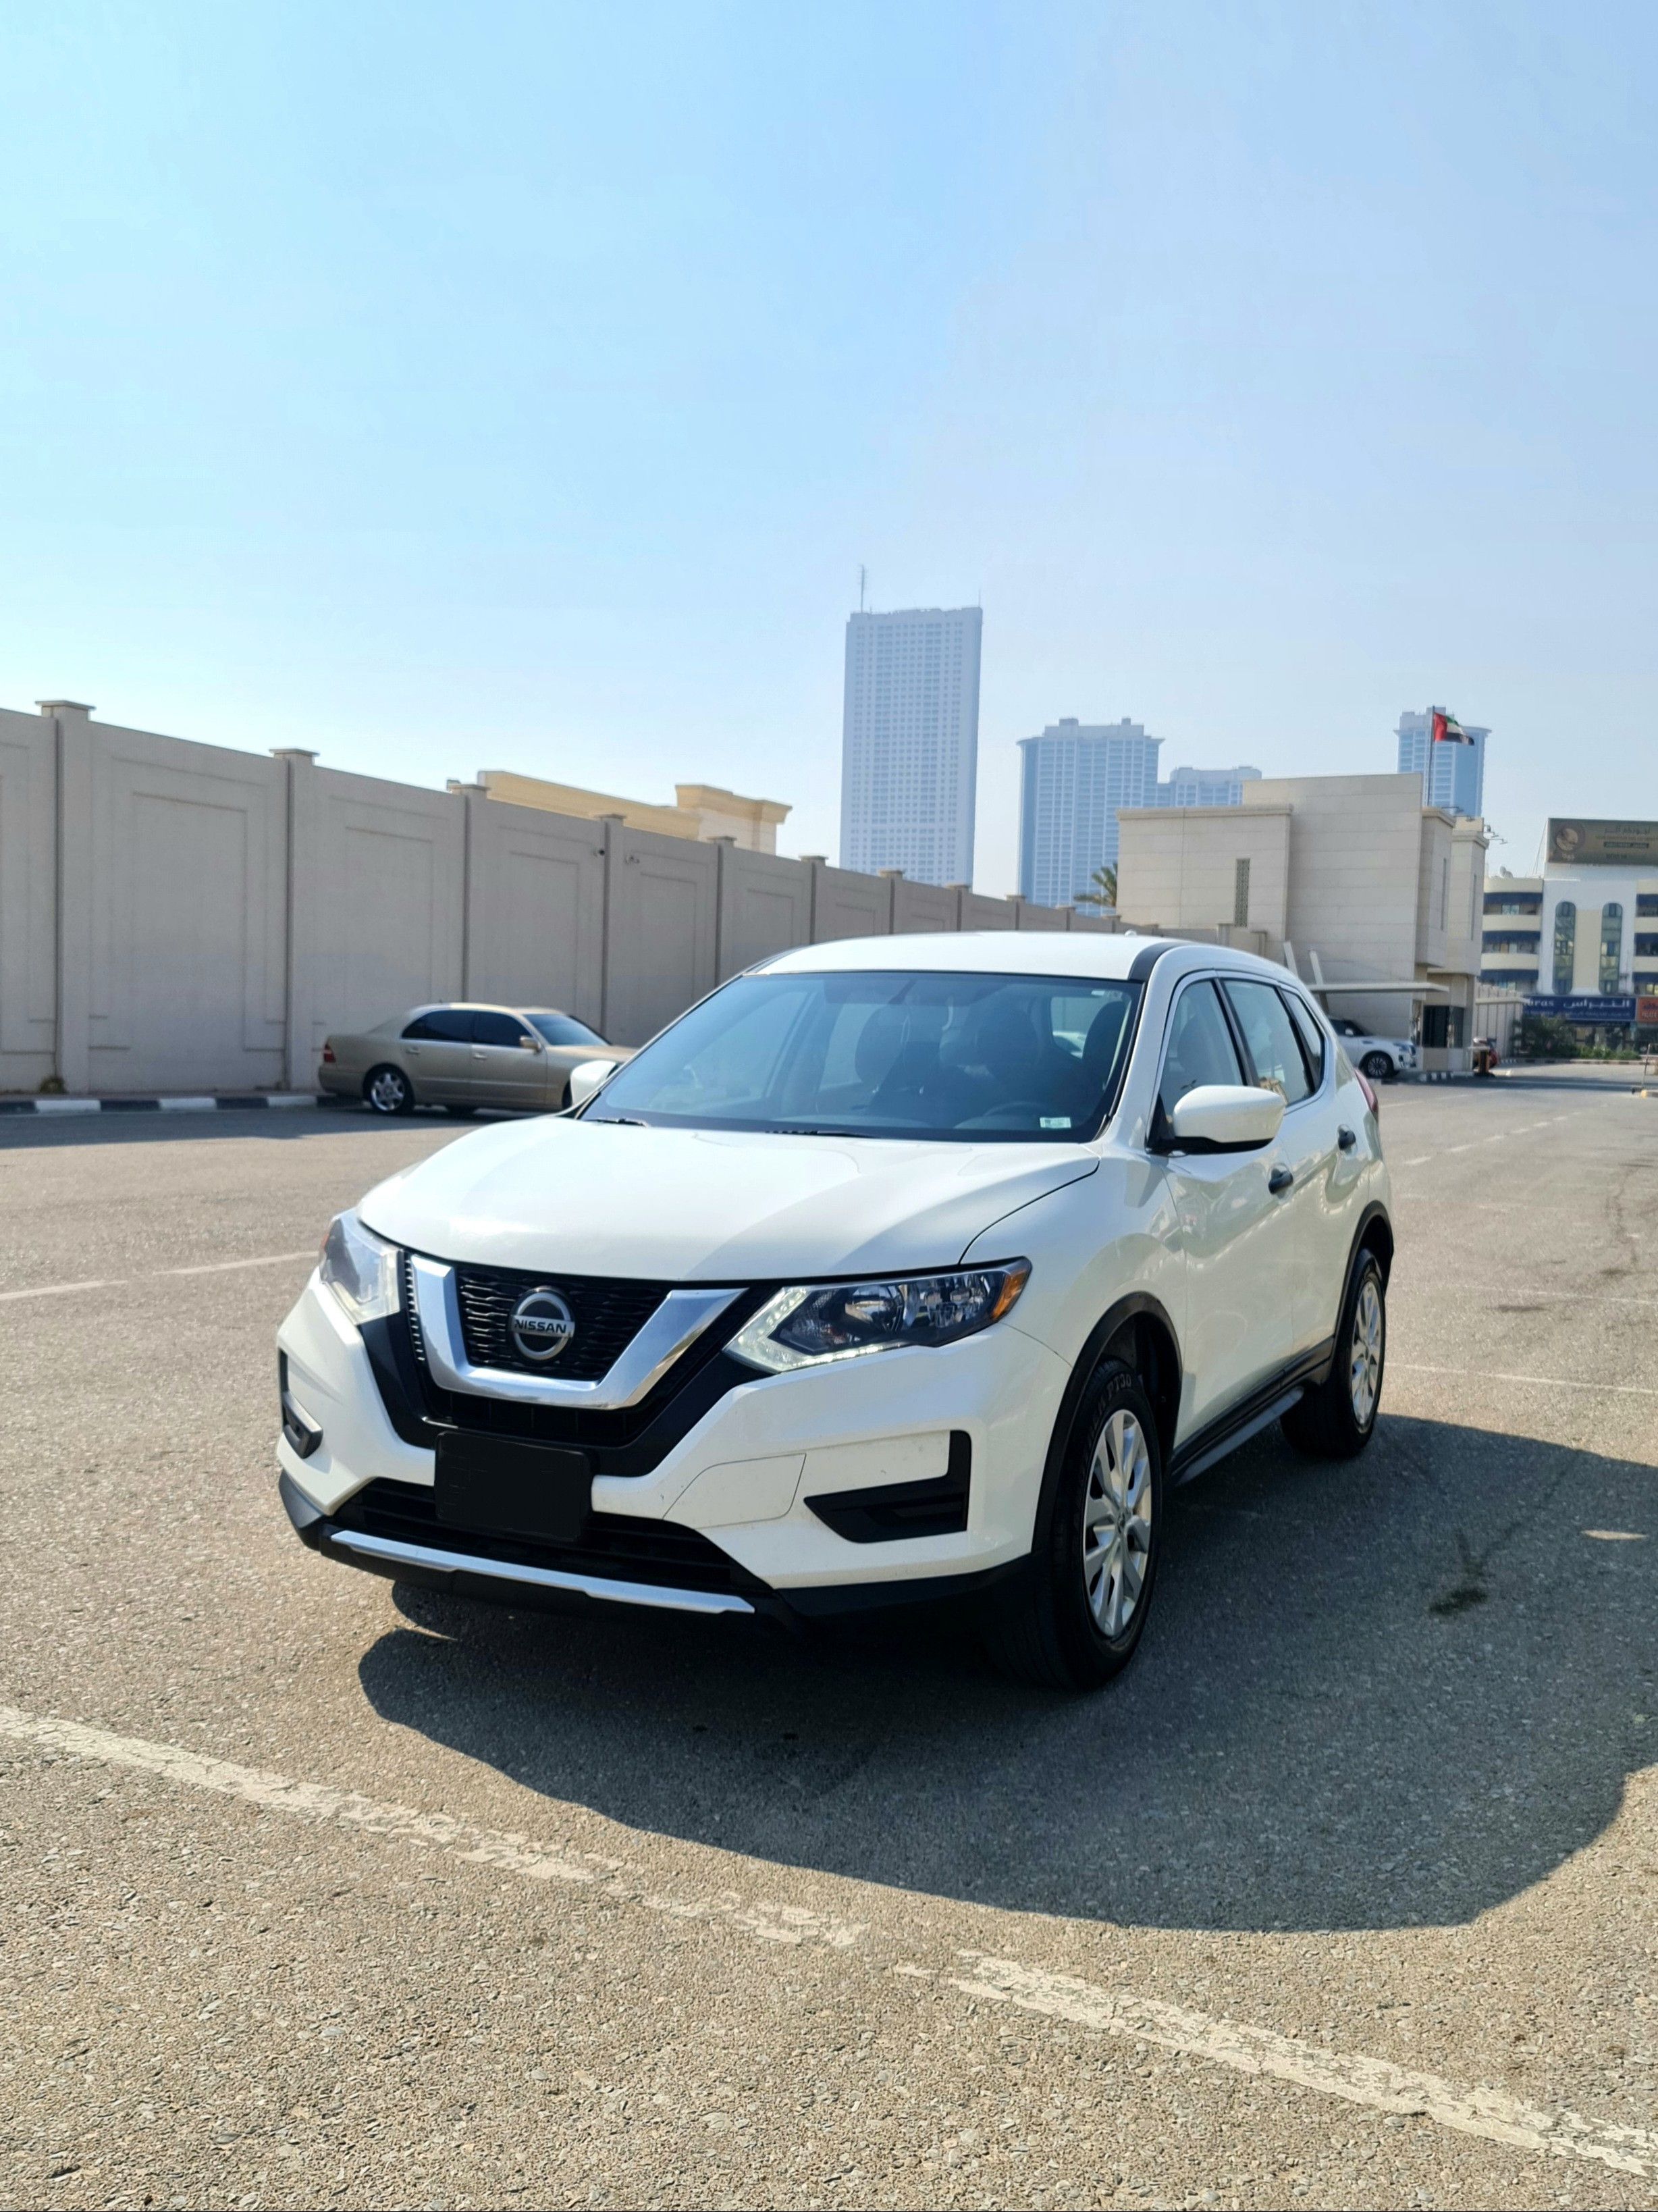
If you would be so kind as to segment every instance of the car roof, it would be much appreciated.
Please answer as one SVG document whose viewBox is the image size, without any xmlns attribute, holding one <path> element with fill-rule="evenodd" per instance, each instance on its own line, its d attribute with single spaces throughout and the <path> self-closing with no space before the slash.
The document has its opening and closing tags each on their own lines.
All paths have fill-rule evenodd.
<svg viewBox="0 0 1658 2212">
<path fill-rule="evenodd" d="M 793 948 L 758 963 L 753 971 L 771 974 L 915 969 L 938 972 L 1037 975 L 1104 981 L 1141 980 L 1166 957 L 1176 957 L 1176 973 L 1197 968 L 1294 980 L 1279 966 L 1235 948 L 1129 933 L 984 931 L 858 938 Z"/>
<path fill-rule="evenodd" d="M 463 1011 L 489 1011 L 525 1014 L 538 1013 L 556 1015 L 562 1018 L 571 1018 L 560 1009 L 547 1007 L 522 1006 L 507 1002 L 446 1000 L 423 1003 L 410 1008 L 402 1019 L 409 1020 L 429 1012 L 443 1010 Z"/>
</svg>

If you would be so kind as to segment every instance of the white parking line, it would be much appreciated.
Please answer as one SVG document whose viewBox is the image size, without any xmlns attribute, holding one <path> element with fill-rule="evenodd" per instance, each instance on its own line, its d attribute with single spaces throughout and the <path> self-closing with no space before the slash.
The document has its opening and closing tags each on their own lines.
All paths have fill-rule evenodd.
<svg viewBox="0 0 1658 2212">
<path fill-rule="evenodd" d="M 1436 1159 L 1475 1148 L 1478 1145 L 1504 1141 L 1513 1136 L 1553 1126 L 1555 1122 L 1570 1117 L 1561 1115 L 1493 1133 L 1483 1138 L 1442 1148 L 1438 1152 L 1413 1157 L 1404 1161 L 1402 1166 L 1412 1168 L 1430 1164 Z"/>
<path fill-rule="evenodd" d="M 1160 2002 L 1114 1993 L 1085 1982 L 969 1953 L 974 1977 L 952 1983 L 966 1994 L 1191 2055 L 1245 2074 L 1265 2075 L 1388 2113 L 1430 2118 L 1450 2130 L 1529 2151 L 1589 2160 L 1634 2175 L 1658 2173 L 1658 2136 L 1643 2130 L 1594 2122 L 1570 2111 L 1547 2112 L 1483 2087 L 1467 2092 L 1436 2076 L 1400 2069 L 1384 2061 L 1332 2052 L 1276 2033 Z"/>
<path fill-rule="evenodd" d="M 1489 1370 L 1445 1367 L 1390 1361 L 1389 1367 L 1397 1371 L 1452 1377 L 1524 1384 L 1540 1388 L 1658 1396 L 1658 1388 L 1546 1377 Z"/>
<path fill-rule="evenodd" d="M 976 2001 L 1005 2004 L 1099 2033 L 1187 2054 L 1239 2074 L 1271 2077 L 1380 2112 L 1424 2117 L 1449 2130 L 1517 2149 L 1591 2161 L 1634 2176 L 1658 2176 L 1658 2136 L 1643 2130 L 1530 2106 L 1485 2087 L 1471 2090 L 1363 2055 L 1350 2056 L 1223 2018 L 972 1952 L 957 1954 L 967 1973 L 896 1960 L 893 1972 L 936 1981 Z M 808 1942 L 841 1952 L 870 1947 L 865 1925 L 786 1903 L 746 1902 L 730 1892 L 703 1898 L 665 1896 L 632 1878 L 621 1861 L 537 1843 L 520 1834 L 482 1829 L 444 1814 L 428 1814 L 322 1784 L 303 1783 L 173 1747 L 0 1705 L 0 1735 L 76 1759 L 143 1771 L 167 1781 L 239 1800 L 264 1813 L 289 1814 L 440 1851 L 462 1862 L 604 1897 L 675 1919 L 703 1918 L 736 1926 L 761 1942 L 793 1949 Z"/>
<path fill-rule="evenodd" d="M 836 1950 L 855 1947 L 865 1932 L 863 1925 L 799 1906 L 744 1900 L 730 1891 L 699 1899 L 662 1895 L 629 1879 L 623 1862 L 532 1841 L 522 1834 L 484 1829 L 445 1814 L 427 1814 L 319 1784 L 299 1782 L 183 1749 L 0 1705 L 0 1734 L 75 1757 L 144 1771 L 172 1782 L 241 1800 L 263 1811 L 298 1815 L 437 1850 L 467 1863 L 494 1868 L 537 1881 L 571 1885 L 676 1919 L 708 1918 L 728 1922 L 761 1940 L 792 1947 L 811 1942 Z"/>
<path fill-rule="evenodd" d="M 304 1249 L 239 1260 L 176 1267 L 158 1271 L 162 1276 L 193 1276 L 273 1265 L 301 1259 L 316 1260 L 316 1247 L 308 1247 Z"/>
<path fill-rule="evenodd" d="M 133 1282 L 175 1277 L 210 1274 L 275 1265 L 302 1259 L 315 1261 L 316 1248 L 309 1247 L 298 1250 L 232 1261 L 162 1269 L 136 1278 L 101 1279 L 88 1281 L 58 1284 L 0 1291 L 0 1302 L 59 1296 L 76 1291 L 126 1286 Z"/>
</svg>

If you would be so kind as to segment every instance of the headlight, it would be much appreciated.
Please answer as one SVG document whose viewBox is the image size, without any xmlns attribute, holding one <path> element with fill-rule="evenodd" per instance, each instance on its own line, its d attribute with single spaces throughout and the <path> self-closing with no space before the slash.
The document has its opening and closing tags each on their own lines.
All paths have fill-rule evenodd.
<svg viewBox="0 0 1658 2212">
<path fill-rule="evenodd" d="M 353 1212 L 336 1216 L 324 1240 L 319 1263 L 320 1279 L 331 1290 L 354 1323 L 394 1315 L 399 1305 L 397 1249 L 367 1231 Z"/>
<path fill-rule="evenodd" d="M 1029 1277 L 1030 1263 L 1022 1259 L 995 1267 L 919 1278 L 902 1278 L 822 1286 L 796 1286 L 780 1291 L 745 1326 L 726 1347 L 733 1355 L 762 1371 L 779 1373 L 906 1346 L 936 1346 L 952 1342 L 993 1325 L 1013 1306 Z"/>
</svg>

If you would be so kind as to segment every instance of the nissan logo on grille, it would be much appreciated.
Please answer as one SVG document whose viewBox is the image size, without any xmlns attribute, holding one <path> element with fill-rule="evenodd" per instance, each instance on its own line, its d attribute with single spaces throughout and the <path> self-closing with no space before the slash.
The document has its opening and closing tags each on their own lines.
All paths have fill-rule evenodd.
<svg viewBox="0 0 1658 2212">
<path fill-rule="evenodd" d="M 523 1358 L 537 1364 L 546 1364 L 561 1356 L 574 1334 L 574 1322 L 568 1305 L 558 1292 L 549 1288 L 537 1288 L 521 1298 L 510 1316 L 509 1329 L 513 1342 Z"/>
</svg>

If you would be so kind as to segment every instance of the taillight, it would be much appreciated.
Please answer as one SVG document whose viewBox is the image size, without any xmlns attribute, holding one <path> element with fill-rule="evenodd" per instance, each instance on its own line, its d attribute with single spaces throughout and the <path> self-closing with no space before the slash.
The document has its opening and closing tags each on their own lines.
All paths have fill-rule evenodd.
<svg viewBox="0 0 1658 2212">
<path fill-rule="evenodd" d="M 325 1041 L 322 1048 L 321 1058 L 322 1063 L 325 1065 L 336 1064 L 336 1055 L 331 1042 Z"/>
<path fill-rule="evenodd" d="M 1355 1078 L 1366 1101 L 1370 1111 L 1379 1118 L 1379 1098 L 1376 1091 L 1370 1082 L 1361 1071 L 1355 1070 Z"/>
</svg>

